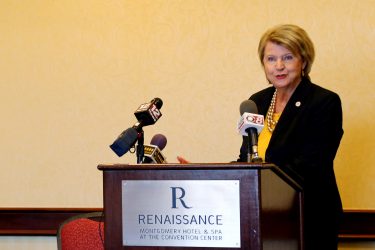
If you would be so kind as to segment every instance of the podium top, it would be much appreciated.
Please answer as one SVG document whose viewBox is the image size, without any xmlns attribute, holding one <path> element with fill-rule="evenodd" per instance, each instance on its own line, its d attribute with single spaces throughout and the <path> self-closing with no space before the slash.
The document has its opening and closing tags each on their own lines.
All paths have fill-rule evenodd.
<svg viewBox="0 0 375 250">
<path fill-rule="evenodd" d="M 269 163 L 251 163 L 233 162 L 231 163 L 198 163 L 180 164 L 176 163 L 162 164 L 121 164 L 117 163 L 109 164 L 99 164 L 97 168 L 103 172 L 122 171 L 141 171 L 145 170 L 150 171 L 177 171 L 175 170 L 182 171 L 233 171 L 238 170 L 261 171 L 271 171 L 287 182 L 292 185 L 296 188 L 302 190 L 301 185 L 295 180 L 289 176 L 277 166 L 273 164 Z"/>
<path fill-rule="evenodd" d="M 230 170 L 239 169 L 268 169 L 276 167 L 274 164 L 266 163 L 242 163 L 235 162 L 231 163 L 197 163 L 181 164 L 177 163 L 161 164 L 121 164 L 117 163 L 111 164 L 99 164 L 98 169 L 103 171 L 108 170 L 169 170 L 173 169 L 186 170 L 217 170 L 232 169 Z"/>
</svg>

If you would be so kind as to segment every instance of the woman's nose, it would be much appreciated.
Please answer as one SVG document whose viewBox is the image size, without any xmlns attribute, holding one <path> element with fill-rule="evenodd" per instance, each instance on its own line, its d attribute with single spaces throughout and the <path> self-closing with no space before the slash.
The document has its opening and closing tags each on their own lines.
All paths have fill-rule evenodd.
<svg viewBox="0 0 375 250">
<path fill-rule="evenodd" d="M 285 65 L 282 59 L 279 58 L 276 62 L 276 69 L 284 69 Z"/>
</svg>

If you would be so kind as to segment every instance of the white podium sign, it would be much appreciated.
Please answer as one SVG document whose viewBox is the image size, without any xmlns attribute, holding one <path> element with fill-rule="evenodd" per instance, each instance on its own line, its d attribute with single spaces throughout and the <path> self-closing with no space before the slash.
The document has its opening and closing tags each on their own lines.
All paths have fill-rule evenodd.
<svg viewBox="0 0 375 250">
<path fill-rule="evenodd" d="M 191 247 L 210 247 L 241 248 L 240 223 L 239 180 L 129 180 L 123 180 L 122 185 L 122 202 L 123 246 L 158 246 Z"/>
</svg>

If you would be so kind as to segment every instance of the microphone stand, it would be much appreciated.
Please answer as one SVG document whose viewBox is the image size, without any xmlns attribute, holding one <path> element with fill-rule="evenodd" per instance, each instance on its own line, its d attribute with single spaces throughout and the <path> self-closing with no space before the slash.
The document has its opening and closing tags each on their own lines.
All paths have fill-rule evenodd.
<svg viewBox="0 0 375 250">
<path fill-rule="evenodd" d="M 144 132 L 142 129 L 139 133 L 138 131 L 138 143 L 136 147 L 136 150 L 137 164 L 139 164 L 143 163 L 144 153 Z"/>
<path fill-rule="evenodd" d="M 260 163 L 262 162 L 262 158 L 258 156 L 258 136 L 257 129 L 253 127 L 251 127 L 244 130 L 247 132 L 249 140 L 248 139 L 248 143 L 247 150 L 248 148 L 247 157 L 247 162 L 250 163 Z"/>
</svg>

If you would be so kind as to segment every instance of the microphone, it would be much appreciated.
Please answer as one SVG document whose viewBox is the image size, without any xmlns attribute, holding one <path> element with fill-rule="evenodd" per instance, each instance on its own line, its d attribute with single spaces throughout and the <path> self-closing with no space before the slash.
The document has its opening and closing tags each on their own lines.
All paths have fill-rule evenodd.
<svg viewBox="0 0 375 250">
<path fill-rule="evenodd" d="M 258 110 L 256 104 L 251 100 L 246 100 L 241 103 L 240 107 L 240 111 L 241 117 L 237 125 L 238 130 L 241 135 L 250 137 L 249 138 L 248 153 L 247 158 L 247 162 L 261 162 L 262 158 L 259 157 L 258 152 L 258 135 L 264 127 L 264 116 L 258 114 Z"/>
<path fill-rule="evenodd" d="M 159 97 L 158 99 L 157 97 L 153 99 L 148 103 L 141 104 L 138 108 L 134 113 L 138 121 L 133 127 L 134 128 L 139 132 L 141 132 L 142 128 L 142 127 L 154 124 L 162 115 L 160 111 L 161 108 L 163 104 L 163 102 Z"/>
<path fill-rule="evenodd" d="M 145 158 L 143 162 L 144 163 L 153 163 L 162 164 L 167 163 L 165 158 L 161 151 L 162 150 L 164 149 L 167 143 L 167 140 L 165 136 L 161 134 L 157 134 L 152 137 L 150 144 L 152 145 L 144 145 L 144 152 Z"/>
<path fill-rule="evenodd" d="M 136 142 L 138 138 L 138 131 L 134 128 L 128 128 L 120 134 L 116 140 L 110 146 L 111 149 L 120 157 L 126 153 L 133 147 Z"/>
<path fill-rule="evenodd" d="M 160 150 L 163 150 L 165 147 L 167 143 L 167 138 L 162 134 L 157 134 L 155 135 L 154 135 L 150 142 L 150 144 L 158 146 Z"/>
<path fill-rule="evenodd" d="M 135 144 L 138 139 L 138 145 L 141 144 L 143 150 L 143 132 L 142 127 L 154 124 L 162 115 L 159 109 L 162 107 L 163 103 L 161 99 L 156 97 L 156 98 L 152 99 L 149 103 L 145 103 L 139 106 L 137 110 L 134 113 L 138 121 L 132 127 L 127 129 L 121 133 L 115 141 L 109 147 L 120 157 L 129 151 Z M 141 158 L 143 158 L 143 153 L 139 152 Z M 137 154 L 138 156 L 138 149 Z"/>
</svg>

